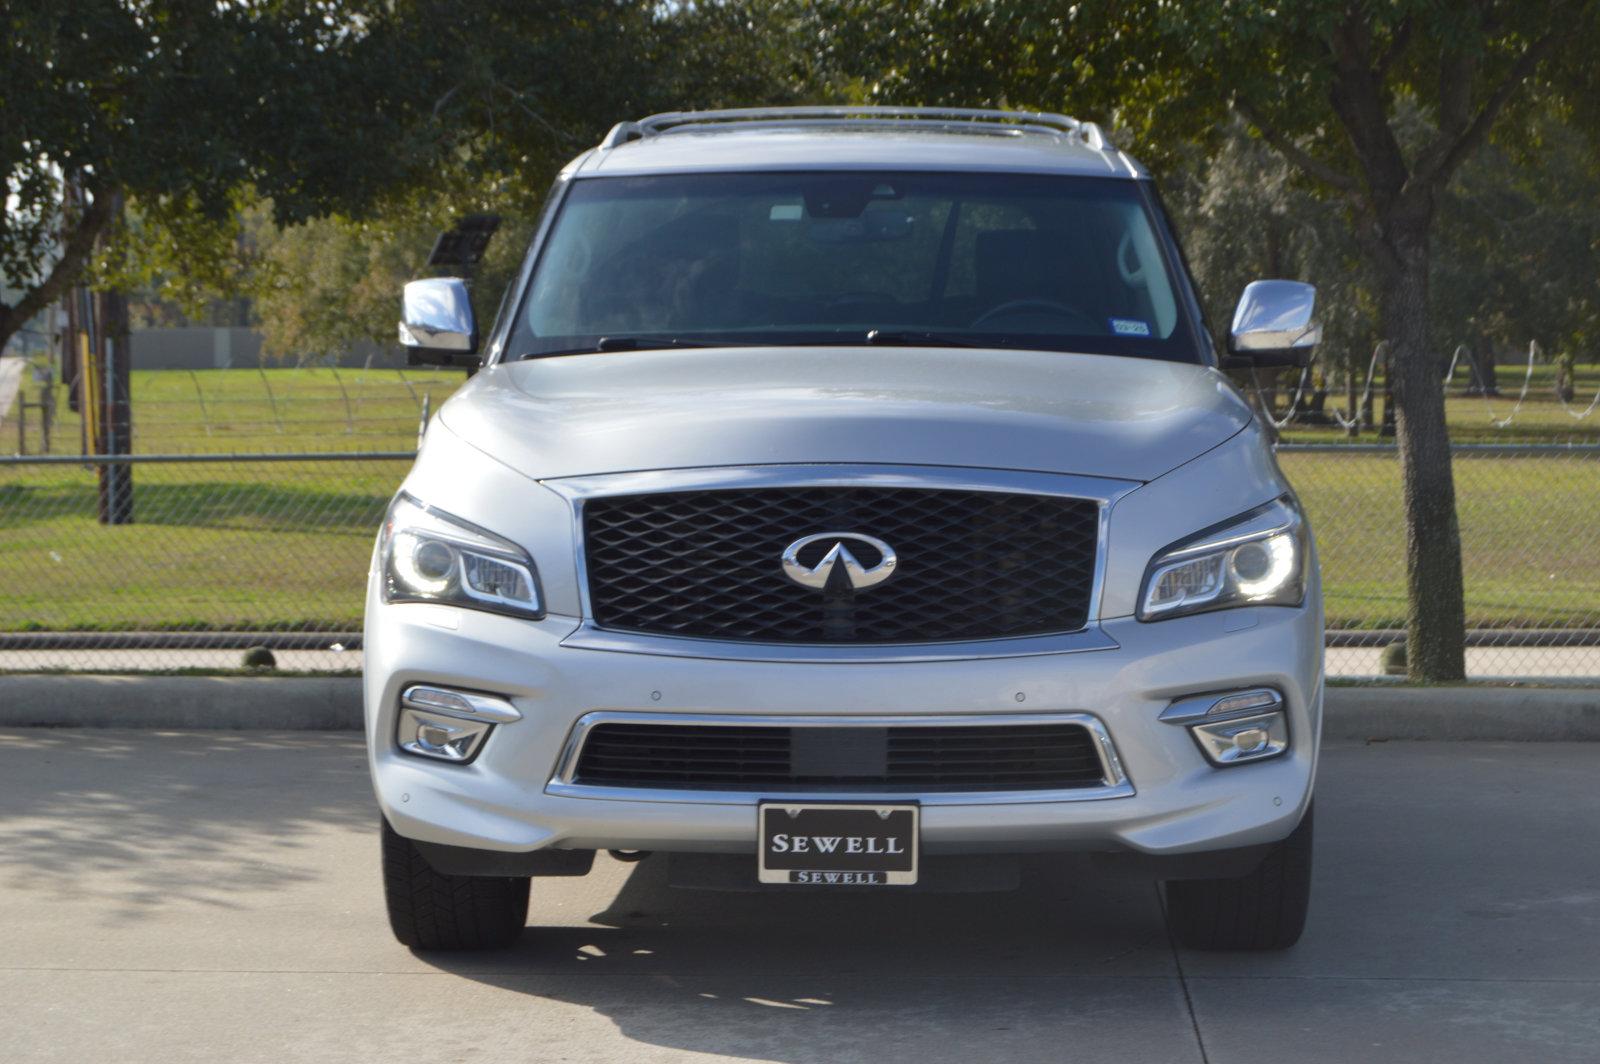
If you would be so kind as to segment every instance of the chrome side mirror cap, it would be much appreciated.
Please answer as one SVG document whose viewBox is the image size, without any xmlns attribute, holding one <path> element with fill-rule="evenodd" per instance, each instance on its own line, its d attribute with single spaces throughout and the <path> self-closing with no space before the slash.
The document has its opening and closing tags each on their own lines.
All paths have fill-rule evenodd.
<svg viewBox="0 0 1600 1064">
<path fill-rule="evenodd" d="M 404 287 L 401 319 L 398 330 L 400 344 L 406 348 L 413 363 L 456 365 L 475 365 L 478 340 L 474 316 L 465 282 L 459 278 L 430 278 L 408 282 Z"/>
<path fill-rule="evenodd" d="M 1251 360 L 1257 367 L 1305 366 L 1309 360 L 1311 352 L 1321 338 L 1321 328 L 1314 318 L 1316 291 L 1313 285 L 1289 280 L 1263 280 L 1253 282 L 1246 287 L 1237 306 L 1230 331 L 1230 352 Z"/>
</svg>

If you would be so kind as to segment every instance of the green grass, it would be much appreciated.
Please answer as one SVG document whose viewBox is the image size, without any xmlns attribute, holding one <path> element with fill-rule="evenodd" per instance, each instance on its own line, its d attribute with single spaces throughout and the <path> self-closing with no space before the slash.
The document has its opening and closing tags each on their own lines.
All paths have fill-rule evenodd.
<svg viewBox="0 0 1600 1064">
<path fill-rule="evenodd" d="M 405 461 L 136 467 L 134 474 L 134 525 L 108 526 L 97 523 L 95 476 L 76 467 L 0 467 L 0 630 L 246 629 L 343 630 L 359 626 L 364 575 L 383 510 L 408 467 Z"/>
<path fill-rule="evenodd" d="M 135 466 L 135 524 L 107 527 L 96 522 L 95 473 L 76 466 L 0 468 L 0 631 L 147 630 L 347 630 L 360 625 L 364 576 L 382 511 L 408 468 L 406 462 L 262 463 Z M 414 446 L 423 405 L 433 410 L 465 379 L 462 373 L 434 369 L 380 370 L 305 368 L 263 370 L 135 371 L 131 378 L 135 453 L 258 453 L 409 450 Z M 80 454 L 82 425 L 58 387 L 50 454 Z M 28 452 L 44 452 L 37 411 L 29 411 Z M 14 421 L 6 422 L 0 445 L 6 453 L 16 450 Z M 28 382 L 26 399 L 38 399 L 38 385 Z"/>
<path fill-rule="evenodd" d="M 433 411 L 466 379 L 461 372 L 429 368 L 362 370 L 318 367 L 257 370 L 135 371 L 130 378 L 135 453 L 196 453 L 401 450 L 414 446 L 424 403 Z M 64 389 L 57 387 L 50 454 L 81 454 L 83 422 L 69 409 Z M 38 411 L 28 411 L 27 453 L 45 453 Z M 6 454 L 16 451 L 16 428 L 8 417 L 0 447 Z M 39 399 L 39 385 L 30 381 L 24 386 L 28 402 Z"/>
<path fill-rule="evenodd" d="M 95 522 L 95 473 L 80 467 L 0 467 L 0 631 L 168 629 L 348 629 L 360 623 L 364 576 L 382 510 L 406 471 L 405 461 L 140 466 L 135 471 L 135 525 L 108 528 Z M 135 449 L 142 453 L 405 450 L 413 445 L 423 395 L 434 409 L 461 382 L 459 372 L 290 369 L 134 373 Z M 1600 527 L 1600 458 L 1459 458 L 1456 465 L 1469 612 L 1474 627 L 1600 625 L 1600 563 L 1595 558 L 1594 531 Z M 1305 500 L 1321 547 L 1329 625 L 1352 628 L 1392 627 L 1405 622 L 1404 537 L 1396 462 L 1383 456 L 1286 453 L 1281 464 Z M 1600 414 L 1574 423 L 1549 394 L 1548 367 L 1537 367 L 1543 376 L 1510 431 L 1487 429 L 1481 399 L 1453 398 L 1448 409 L 1457 439 L 1600 441 Z M 62 401 L 52 451 L 77 453 L 78 423 Z M 1504 417 L 1521 385 L 1520 368 L 1501 367 L 1503 398 L 1492 401 Z M 1580 366 L 1579 407 L 1600 387 L 1600 369 Z M 1293 429 L 1285 441 L 1343 440 L 1338 431 Z M 0 449 L 14 449 L 14 426 L 6 423 Z"/>
</svg>

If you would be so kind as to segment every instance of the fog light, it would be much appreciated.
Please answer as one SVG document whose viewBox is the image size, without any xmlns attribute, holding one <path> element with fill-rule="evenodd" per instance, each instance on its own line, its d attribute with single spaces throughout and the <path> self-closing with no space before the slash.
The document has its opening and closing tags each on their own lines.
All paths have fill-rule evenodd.
<svg viewBox="0 0 1600 1064">
<path fill-rule="evenodd" d="M 401 711 L 397 738 L 401 749 L 416 755 L 458 763 L 470 761 L 493 726 L 487 723 L 450 718 L 407 708 Z"/>
<path fill-rule="evenodd" d="M 1255 753 L 1265 749 L 1269 741 L 1270 733 L 1266 728 L 1252 726 L 1244 731 L 1236 733 L 1232 736 L 1233 745 L 1238 752 L 1245 754 Z"/>
<path fill-rule="evenodd" d="M 1194 725 L 1191 730 L 1202 750 L 1214 764 L 1225 765 L 1267 758 L 1283 753 L 1287 746 L 1287 725 L 1281 710 L 1266 714 L 1216 723 L 1205 723 Z"/>
<path fill-rule="evenodd" d="M 397 743 L 403 751 L 419 756 L 456 763 L 467 763 L 477 755 L 484 741 L 497 723 L 512 723 L 522 716 L 508 701 L 493 696 L 429 686 L 413 686 L 403 691 L 397 727 Z"/>
<path fill-rule="evenodd" d="M 1159 716 L 1163 722 L 1187 727 L 1206 758 L 1219 767 L 1266 759 L 1283 754 L 1288 748 L 1288 727 L 1283 695 L 1275 689 L 1264 688 L 1246 691 L 1186 698 L 1173 703 Z"/>
</svg>

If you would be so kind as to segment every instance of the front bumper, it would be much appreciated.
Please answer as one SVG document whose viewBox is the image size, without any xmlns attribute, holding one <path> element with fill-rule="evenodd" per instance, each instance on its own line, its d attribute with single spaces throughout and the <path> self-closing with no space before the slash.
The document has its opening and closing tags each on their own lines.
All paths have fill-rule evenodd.
<svg viewBox="0 0 1600 1064">
<path fill-rule="evenodd" d="M 577 796 L 551 785 L 577 721 L 590 712 L 811 715 L 846 717 L 1088 713 L 1104 724 L 1133 792 L 1096 800 L 1044 800 L 1034 796 L 985 795 L 927 804 L 922 815 L 923 849 L 930 854 L 1122 850 L 1154 855 L 1198 853 L 1275 842 L 1293 830 L 1311 797 L 1321 720 L 1322 654 L 1319 611 L 1313 607 L 1232 610 L 1153 623 L 1124 619 L 1103 622 L 1115 648 L 1075 653 L 944 661 L 817 663 L 717 660 L 586 649 L 562 645 L 578 622 L 557 615 L 535 622 L 442 607 L 368 602 L 365 689 L 370 764 L 381 811 L 400 834 L 424 842 L 502 852 L 601 848 L 754 854 L 757 820 L 753 800 L 636 800 L 619 788 L 615 797 Z M 1209 765 L 1185 729 L 1160 722 L 1161 710 L 1186 695 L 1261 686 L 1276 687 L 1286 697 L 1291 743 L 1285 756 L 1221 769 Z M 477 758 L 465 766 L 432 762 L 399 752 L 394 739 L 400 691 L 415 682 L 500 693 L 522 713 L 522 720 L 497 726 Z"/>
</svg>

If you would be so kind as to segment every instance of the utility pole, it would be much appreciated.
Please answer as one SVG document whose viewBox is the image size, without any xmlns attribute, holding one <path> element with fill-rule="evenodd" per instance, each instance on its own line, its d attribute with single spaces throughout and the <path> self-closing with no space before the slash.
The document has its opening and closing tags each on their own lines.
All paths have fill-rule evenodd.
<svg viewBox="0 0 1600 1064">
<path fill-rule="evenodd" d="M 126 455 L 132 452 L 130 393 L 129 385 L 131 365 L 126 295 L 119 292 L 92 293 L 79 288 L 68 309 L 85 340 L 74 342 L 74 349 L 83 355 L 77 368 L 75 392 L 84 427 L 84 453 L 90 455 Z M 101 524 L 117 525 L 133 523 L 132 467 L 122 463 L 97 463 L 98 517 Z M 121 217 L 120 196 L 113 213 Z"/>
<path fill-rule="evenodd" d="M 110 455 L 127 455 L 132 453 L 131 411 L 129 381 L 131 365 L 127 298 L 122 292 L 103 292 L 98 297 L 103 351 L 98 363 L 103 375 L 103 453 Z M 120 525 L 133 523 L 133 486 L 131 465 L 118 463 L 99 466 L 99 519 L 102 524 Z"/>
</svg>

